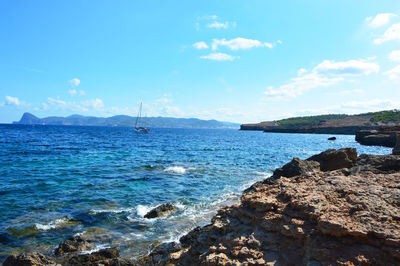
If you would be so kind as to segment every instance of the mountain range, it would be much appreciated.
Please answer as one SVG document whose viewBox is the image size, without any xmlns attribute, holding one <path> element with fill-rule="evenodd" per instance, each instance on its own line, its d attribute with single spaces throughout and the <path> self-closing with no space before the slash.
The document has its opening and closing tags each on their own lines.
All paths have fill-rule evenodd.
<svg viewBox="0 0 400 266">
<path fill-rule="evenodd" d="M 12 123 L 14 124 L 35 125 L 54 125 L 77 126 L 123 126 L 132 127 L 135 125 L 136 117 L 124 115 L 118 115 L 110 117 L 100 117 L 76 115 L 72 115 L 65 117 L 50 116 L 52 117 L 39 118 L 30 113 L 24 113 L 20 120 Z M 146 117 L 141 119 L 140 126 L 166 128 L 208 128 L 212 129 L 221 128 L 239 128 L 240 124 L 228 122 L 223 122 L 215 120 L 203 120 L 195 118 L 184 118 L 162 117 Z"/>
</svg>

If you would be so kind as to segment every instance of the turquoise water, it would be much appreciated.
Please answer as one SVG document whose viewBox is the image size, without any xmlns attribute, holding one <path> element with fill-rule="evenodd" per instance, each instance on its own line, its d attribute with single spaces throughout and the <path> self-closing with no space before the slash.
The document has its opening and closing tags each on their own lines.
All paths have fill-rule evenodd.
<svg viewBox="0 0 400 266">
<path fill-rule="evenodd" d="M 50 252 L 62 241 L 74 234 L 83 234 L 97 242 L 98 248 L 119 245 L 123 256 L 134 257 L 144 254 L 157 242 L 174 240 L 197 225 L 205 225 L 220 206 L 237 201 L 241 191 L 257 181 L 266 178 L 277 167 L 281 166 L 295 156 L 304 158 L 330 148 L 356 147 L 360 153 L 388 154 L 392 151 L 388 148 L 359 146 L 354 140 L 354 136 L 337 136 L 337 141 L 327 141 L 328 135 L 289 134 L 269 133 L 232 130 L 180 129 L 152 129 L 151 134 L 138 134 L 130 128 L 42 126 L 0 125 L 0 262 L 9 253 L 36 250 Z M 161 219 L 144 220 L 143 216 L 150 208 L 165 202 L 172 202 L 180 209 L 175 214 Z"/>
</svg>

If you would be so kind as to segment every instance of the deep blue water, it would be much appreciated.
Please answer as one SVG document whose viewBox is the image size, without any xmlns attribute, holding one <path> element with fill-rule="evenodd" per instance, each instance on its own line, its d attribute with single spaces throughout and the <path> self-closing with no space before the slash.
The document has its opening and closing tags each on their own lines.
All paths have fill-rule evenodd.
<svg viewBox="0 0 400 266">
<path fill-rule="evenodd" d="M 277 167 L 281 166 L 295 156 L 305 158 L 329 148 L 356 147 L 360 153 L 388 154 L 392 151 L 387 148 L 361 146 L 354 141 L 354 136 L 337 136 L 337 141 L 327 141 L 328 135 L 290 134 L 268 133 L 232 130 L 180 129 L 152 129 L 151 134 L 138 134 L 130 128 L 42 126 L 0 125 L 0 262 L 8 254 L 22 251 L 39 250 L 50 252 L 62 241 L 74 234 L 83 234 L 95 240 L 99 247 L 119 245 L 123 256 L 134 257 L 146 253 L 151 245 L 160 241 L 174 240 L 197 225 L 205 225 L 221 205 L 236 201 L 242 190 L 256 181 L 266 178 Z M 150 208 L 165 202 L 172 202 L 180 208 L 178 212 L 166 218 L 147 220 L 142 217 Z"/>
</svg>

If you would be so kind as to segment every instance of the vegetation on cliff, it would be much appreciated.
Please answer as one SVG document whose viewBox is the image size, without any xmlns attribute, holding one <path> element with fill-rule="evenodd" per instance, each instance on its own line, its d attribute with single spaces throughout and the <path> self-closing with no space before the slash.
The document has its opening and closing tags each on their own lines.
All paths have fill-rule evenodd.
<svg viewBox="0 0 400 266">
<path fill-rule="evenodd" d="M 329 114 L 327 115 L 310 116 L 298 117 L 290 118 L 279 120 L 277 121 L 279 125 L 284 126 L 314 126 L 319 124 L 327 120 L 342 118 L 347 116 L 348 115 L 336 114 Z"/>
<path fill-rule="evenodd" d="M 371 122 L 393 123 L 397 123 L 400 122 L 400 110 L 393 110 L 389 111 L 385 111 L 374 113 L 373 117 L 371 118 Z"/>
</svg>

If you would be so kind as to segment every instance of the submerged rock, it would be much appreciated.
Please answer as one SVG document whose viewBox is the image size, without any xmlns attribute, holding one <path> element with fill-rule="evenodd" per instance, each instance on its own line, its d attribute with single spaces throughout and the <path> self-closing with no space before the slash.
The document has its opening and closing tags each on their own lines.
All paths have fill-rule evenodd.
<svg viewBox="0 0 400 266">
<path fill-rule="evenodd" d="M 67 240 L 62 243 L 59 244 L 58 248 L 56 248 L 55 253 L 57 255 L 62 255 L 68 253 L 82 251 L 86 251 L 94 249 L 96 246 L 88 241 L 84 239 L 79 236 L 72 236 Z"/>
<path fill-rule="evenodd" d="M 358 158 L 355 149 L 342 150 L 330 150 L 311 157 L 306 161 L 295 159 L 276 173 L 277 178 L 272 182 L 261 182 L 243 194 L 240 203 L 220 209 L 210 225 L 196 228 L 180 239 L 180 245 L 159 256 L 155 250 L 148 258 L 160 260 L 148 260 L 146 265 L 323 265 L 398 265 L 400 260 L 400 170 L 400 156 L 388 155 L 382 156 L 362 155 Z M 282 174 L 291 175 L 296 172 L 300 174 L 289 178 Z M 321 165 L 321 170 L 314 166 L 315 161 Z"/>
<path fill-rule="evenodd" d="M 169 203 L 166 203 L 162 204 L 153 209 L 144 215 L 144 218 L 149 218 L 147 219 L 156 218 L 162 217 L 172 212 L 178 211 L 177 210 L 177 209 L 173 204 Z"/>
<path fill-rule="evenodd" d="M 43 254 L 34 252 L 35 253 L 31 253 L 14 255 L 9 256 L 3 263 L 3 266 L 33 266 L 52 265 L 56 265 L 55 261 L 44 255 Z"/>
</svg>

